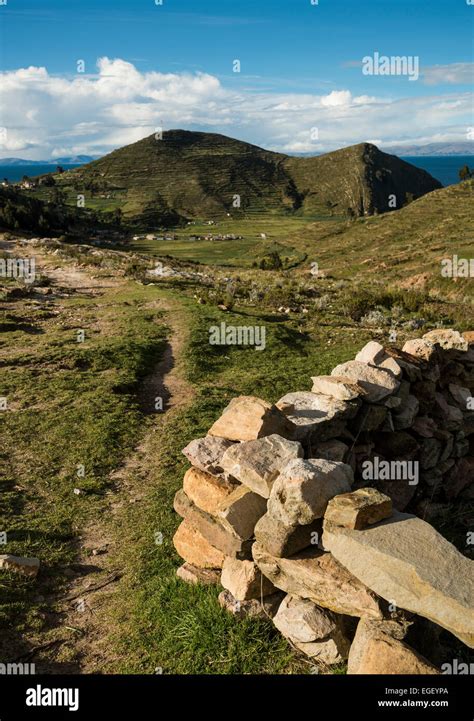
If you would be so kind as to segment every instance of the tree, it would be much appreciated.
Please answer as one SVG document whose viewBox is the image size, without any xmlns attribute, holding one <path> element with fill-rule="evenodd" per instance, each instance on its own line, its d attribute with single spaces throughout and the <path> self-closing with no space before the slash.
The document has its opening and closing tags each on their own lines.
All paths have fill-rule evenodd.
<svg viewBox="0 0 474 721">
<path fill-rule="evenodd" d="M 459 177 L 461 181 L 463 181 L 469 179 L 473 177 L 473 171 L 470 170 L 468 165 L 464 165 L 459 171 Z"/>
</svg>

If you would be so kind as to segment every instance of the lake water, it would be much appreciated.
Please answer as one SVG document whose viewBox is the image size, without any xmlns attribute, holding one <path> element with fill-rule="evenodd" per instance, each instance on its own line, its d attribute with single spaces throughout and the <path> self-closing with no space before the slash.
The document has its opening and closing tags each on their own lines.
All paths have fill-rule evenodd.
<svg viewBox="0 0 474 721">
<path fill-rule="evenodd" d="M 55 164 L 33 165 L 10 165 L 6 166 L 0 164 L 0 181 L 6 178 L 11 182 L 16 182 L 21 180 L 25 176 L 32 177 L 48 173 L 55 172 L 58 166 Z M 77 164 L 61 166 L 66 170 L 69 170 L 80 166 Z"/>
<path fill-rule="evenodd" d="M 446 156 L 442 157 L 434 156 L 427 156 L 425 157 L 403 157 L 403 159 L 420 168 L 424 169 L 441 182 L 444 186 L 454 184 L 460 181 L 458 174 L 461 167 L 467 164 L 470 168 L 474 168 L 474 156 Z M 17 182 L 25 175 L 31 177 L 56 171 L 57 166 L 53 164 L 49 165 L 38 165 L 4 166 L 0 164 L 0 180 L 6 178 L 11 182 Z M 66 165 L 65 169 L 71 169 L 79 165 Z"/>
</svg>

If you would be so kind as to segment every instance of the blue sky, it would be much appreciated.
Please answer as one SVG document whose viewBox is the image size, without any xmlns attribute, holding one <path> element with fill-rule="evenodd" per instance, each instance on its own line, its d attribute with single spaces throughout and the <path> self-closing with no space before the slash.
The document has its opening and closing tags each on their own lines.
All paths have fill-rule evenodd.
<svg viewBox="0 0 474 721">
<path fill-rule="evenodd" d="M 317 6 L 309 0 L 164 0 L 161 7 L 150 0 L 9 0 L 0 9 L 0 63 L 7 85 L 6 101 L 26 117 L 26 122 L 11 109 L 0 123 L 9 130 L 10 144 L 1 153 L 32 157 L 74 148 L 89 152 L 104 152 L 119 143 L 151 133 L 156 125 L 218 131 L 277 149 L 315 153 L 362 140 L 376 140 L 386 144 L 398 142 L 466 139 L 467 127 L 472 124 L 472 80 L 474 9 L 466 0 L 320 0 Z M 377 51 L 382 55 L 417 56 L 421 77 L 413 83 L 405 76 L 366 76 L 361 72 L 360 59 Z M 110 93 L 104 87 L 110 74 L 123 75 L 125 92 Z M 78 83 L 77 60 L 85 60 L 87 89 Z M 18 72 L 30 68 L 44 68 L 44 74 Z M 241 61 L 241 73 L 233 72 L 233 60 Z M 187 93 L 189 98 L 183 113 L 182 99 Z M 316 126 L 319 130 L 317 139 L 309 133 Z M 80 97 L 84 105 L 77 114 Z M 100 58 L 109 60 L 97 67 Z"/>
</svg>

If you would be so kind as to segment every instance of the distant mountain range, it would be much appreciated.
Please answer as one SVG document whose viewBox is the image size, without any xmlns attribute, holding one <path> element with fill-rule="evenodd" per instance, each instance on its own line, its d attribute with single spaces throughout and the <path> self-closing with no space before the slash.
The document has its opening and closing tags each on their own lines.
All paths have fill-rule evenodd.
<svg viewBox="0 0 474 721">
<path fill-rule="evenodd" d="M 474 155 L 474 141 L 464 141 L 462 142 L 455 142 L 445 143 L 439 142 L 422 145 L 401 145 L 381 146 L 385 152 L 399 156 L 413 157 L 434 156 L 457 156 Z"/>
<path fill-rule="evenodd" d="M 297 213 L 301 215 L 327 214 L 330 207 L 337 214 L 352 213 L 357 216 L 382 212 L 402 206 L 408 197 L 416 198 L 442 186 L 430 174 L 394 156 L 383 153 L 374 145 L 363 143 L 315 157 L 295 157 L 273 152 L 219 134 L 174 130 L 169 130 L 159 140 L 153 135 L 58 176 L 57 180 L 62 186 L 86 193 L 92 189 L 119 199 L 124 214 L 149 224 L 207 217 L 237 217 L 257 213 Z M 397 200 L 393 206 L 393 195 Z"/>
<path fill-rule="evenodd" d="M 50 165 L 60 165 L 85 164 L 91 162 L 101 156 L 77 155 L 77 156 L 54 158 L 56 159 L 42 160 L 32 160 L 17 158 L 0 158 L 0 165 L 7 166 L 27 166 Z"/>
</svg>

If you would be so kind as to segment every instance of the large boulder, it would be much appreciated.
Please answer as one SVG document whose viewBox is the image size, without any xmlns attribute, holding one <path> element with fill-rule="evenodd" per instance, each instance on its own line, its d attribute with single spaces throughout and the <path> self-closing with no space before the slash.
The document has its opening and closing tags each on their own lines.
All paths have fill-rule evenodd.
<svg viewBox="0 0 474 721">
<path fill-rule="evenodd" d="M 312 459 L 306 460 L 298 459 L 290 462 L 282 472 L 273 486 L 268 503 L 268 511 L 271 516 L 282 521 L 285 525 L 292 526 L 297 524 L 306 525 L 323 516 L 329 500 L 338 494 L 350 491 L 353 480 L 353 471 L 349 465 L 323 459 Z"/>
<path fill-rule="evenodd" d="M 368 588 L 350 573 L 329 553 L 325 553 L 315 547 L 309 548 L 289 558 L 280 558 L 267 553 L 258 543 L 254 543 L 252 550 L 254 559 L 261 571 L 277 587 L 291 594 L 310 599 L 318 605 L 340 614 L 351 616 L 381 618 L 382 614 L 377 597 Z"/>
<path fill-rule="evenodd" d="M 400 608 L 408 610 L 427 618 L 451 632 L 469 646 L 474 647 L 474 562 L 464 556 L 431 526 L 423 520 L 409 514 L 394 512 L 393 517 L 365 530 L 351 530 L 337 526 L 325 524 L 323 539 L 324 548 L 332 553 L 338 561 L 363 583 L 380 596 Z"/>
<path fill-rule="evenodd" d="M 263 400 L 253 396 L 240 396 L 232 400 L 224 410 L 222 416 L 216 421 L 208 432 L 210 436 L 215 436 L 234 441 L 249 441 L 276 433 L 286 438 L 293 438 L 294 430 L 292 424 L 280 410 L 273 405 Z"/>
<path fill-rule="evenodd" d="M 275 434 L 263 438 L 232 445 L 225 453 L 222 459 L 222 464 L 225 471 L 256 493 L 265 498 L 269 497 L 273 484 L 278 477 L 281 471 L 291 460 L 304 457 L 303 448 L 299 442 L 291 441 Z"/>
</svg>

